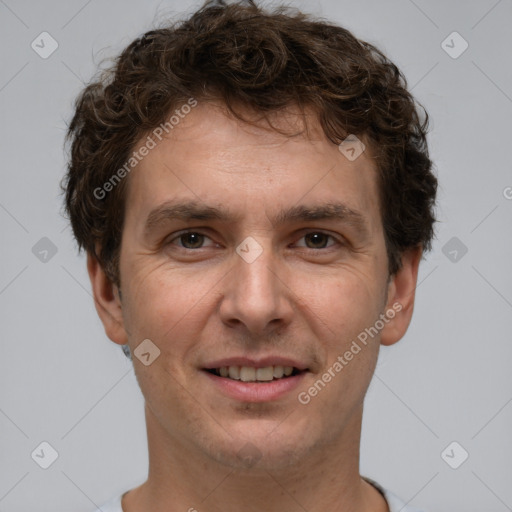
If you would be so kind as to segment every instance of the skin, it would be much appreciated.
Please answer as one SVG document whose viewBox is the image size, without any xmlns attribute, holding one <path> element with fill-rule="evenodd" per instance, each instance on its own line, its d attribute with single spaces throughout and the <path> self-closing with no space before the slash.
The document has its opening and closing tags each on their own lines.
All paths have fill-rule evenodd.
<svg viewBox="0 0 512 512">
<path fill-rule="evenodd" d="M 129 174 L 126 215 L 120 256 L 121 296 L 94 257 L 88 256 L 88 268 L 98 312 L 109 338 L 117 344 L 128 343 L 133 353 L 141 341 L 148 338 L 160 349 L 160 356 L 147 367 L 134 356 L 134 369 L 145 399 L 150 463 L 148 481 L 124 495 L 122 502 L 124 512 L 260 510 L 273 511 L 388 511 L 387 504 L 379 492 L 359 475 L 359 449 L 364 397 L 375 369 L 380 344 L 392 345 L 406 333 L 412 314 L 421 249 L 404 252 L 402 270 L 390 277 L 379 206 L 376 171 L 369 146 L 357 160 L 351 162 L 325 136 L 312 115 L 308 121 L 309 132 L 290 137 L 228 117 L 220 104 L 200 103 Z M 239 402 L 218 392 L 201 369 L 209 361 L 222 357 L 245 355 L 256 358 L 276 353 L 303 361 L 310 369 L 298 389 L 274 401 L 259 403 Z M 214 220 L 166 221 L 145 234 L 146 216 L 159 204 L 177 198 L 229 209 L 236 216 L 229 222 Z M 306 405 L 299 403 L 296 395 L 312 386 L 361 333 L 397 302 L 403 309 Z M 340 201 L 363 217 L 360 227 L 343 220 L 300 221 L 279 225 L 274 218 L 279 211 L 297 205 L 320 205 Z M 248 264 L 234 250 L 248 236 L 252 236 L 264 250 L 256 260 Z M 303 123 L 292 107 L 272 120 L 281 128 L 300 130 Z M 256 464 L 248 468 L 236 454 L 247 444 L 260 455 Z M 179 237 L 180 231 L 192 228 L 206 237 Z"/>
</svg>

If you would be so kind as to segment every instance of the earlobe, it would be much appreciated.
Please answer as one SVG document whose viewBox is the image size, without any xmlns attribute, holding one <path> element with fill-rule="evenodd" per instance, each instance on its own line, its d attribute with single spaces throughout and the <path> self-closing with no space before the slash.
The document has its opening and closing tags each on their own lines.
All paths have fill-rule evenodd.
<svg viewBox="0 0 512 512">
<path fill-rule="evenodd" d="M 116 286 L 106 275 L 95 254 L 87 253 L 87 268 L 92 288 L 96 310 L 104 326 L 105 331 L 108 337 L 115 343 L 123 345 L 127 343 L 127 337 L 123 318 L 119 291 Z"/>
<path fill-rule="evenodd" d="M 390 279 L 388 287 L 388 295 L 385 314 L 390 319 L 381 332 L 381 345 L 391 345 L 399 341 L 405 334 L 409 326 L 411 320 L 414 307 L 415 294 L 419 264 L 421 259 L 422 249 L 419 247 L 407 250 L 402 255 L 402 266 Z"/>
</svg>

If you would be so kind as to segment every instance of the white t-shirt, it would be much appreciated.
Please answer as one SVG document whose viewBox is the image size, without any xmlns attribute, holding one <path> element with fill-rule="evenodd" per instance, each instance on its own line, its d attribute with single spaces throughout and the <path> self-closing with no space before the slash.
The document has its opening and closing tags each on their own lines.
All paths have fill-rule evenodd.
<svg viewBox="0 0 512 512">
<path fill-rule="evenodd" d="M 398 497 L 389 491 L 385 489 L 373 480 L 367 477 L 362 477 L 376 488 L 383 495 L 387 502 L 390 512 L 422 512 L 421 510 L 406 504 Z M 121 505 L 121 501 L 122 495 L 119 495 L 102 506 L 95 512 L 123 512 Z"/>
</svg>

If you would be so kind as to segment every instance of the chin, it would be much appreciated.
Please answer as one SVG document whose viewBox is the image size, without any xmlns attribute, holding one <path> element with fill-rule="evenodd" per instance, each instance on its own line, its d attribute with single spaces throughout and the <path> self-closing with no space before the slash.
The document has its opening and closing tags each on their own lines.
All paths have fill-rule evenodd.
<svg viewBox="0 0 512 512">
<path fill-rule="evenodd" d="M 241 421 L 237 429 L 231 428 L 227 437 L 221 441 L 213 442 L 209 450 L 211 456 L 218 462 L 229 467 L 242 470 L 259 469 L 259 470 L 276 471 L 296 466 L 312 447 L 313 438 L 304 431 L 301 432 L 296 423 L 288 423 L 282 419 L 276 421 L 262 420 L 249 420 Z"/>
</svg>

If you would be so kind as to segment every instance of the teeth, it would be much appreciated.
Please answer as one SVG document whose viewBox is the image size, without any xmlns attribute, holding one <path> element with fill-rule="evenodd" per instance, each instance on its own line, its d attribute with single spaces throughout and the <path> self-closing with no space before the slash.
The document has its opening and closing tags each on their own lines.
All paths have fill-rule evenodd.
<svg viewBox="0 0 512 512">
<path fill-rule="evenodd" d="M 270 367 L 258 368 L 256 371 L 256 380 L 261 381 L 271 381 L 273 378 L 273 370 L 274 370 L 272 366 L 268 366 Z"/>
<path fill-rule="evenodd" d="M 294 368 L 290 366 L 271 366 L 260 368 L 248 367 L 230 366 L 228 367 L 223 367 L 216 369 L 216 373 L 222 377 L 228 377 L 234 380 L 240 380 L 244 382 L 249 382 L 260 381 L 265 382 L 290 376 L 293 372 Z"/>
<path fill-rule="evenodd" d="M 256 380 L 256 369 L 252 367 L 241 367 L 240 370 L 240 378 L 243 382 L 247 382 Z"/>
<path fill-rule="evenodd" d="M 284 374 L 284 370 L 283 366 L 274 366 L 273 373 L 273 377 L 278 378 L 284 377 L 283 376 Z"/>
<path fill-rule="evenodd" d="M 240 380 L 240 367 L 236 366 L 231 366 L 228 368 L 228 372 L 229 378 L 237 380 Z"/>
</svg>

